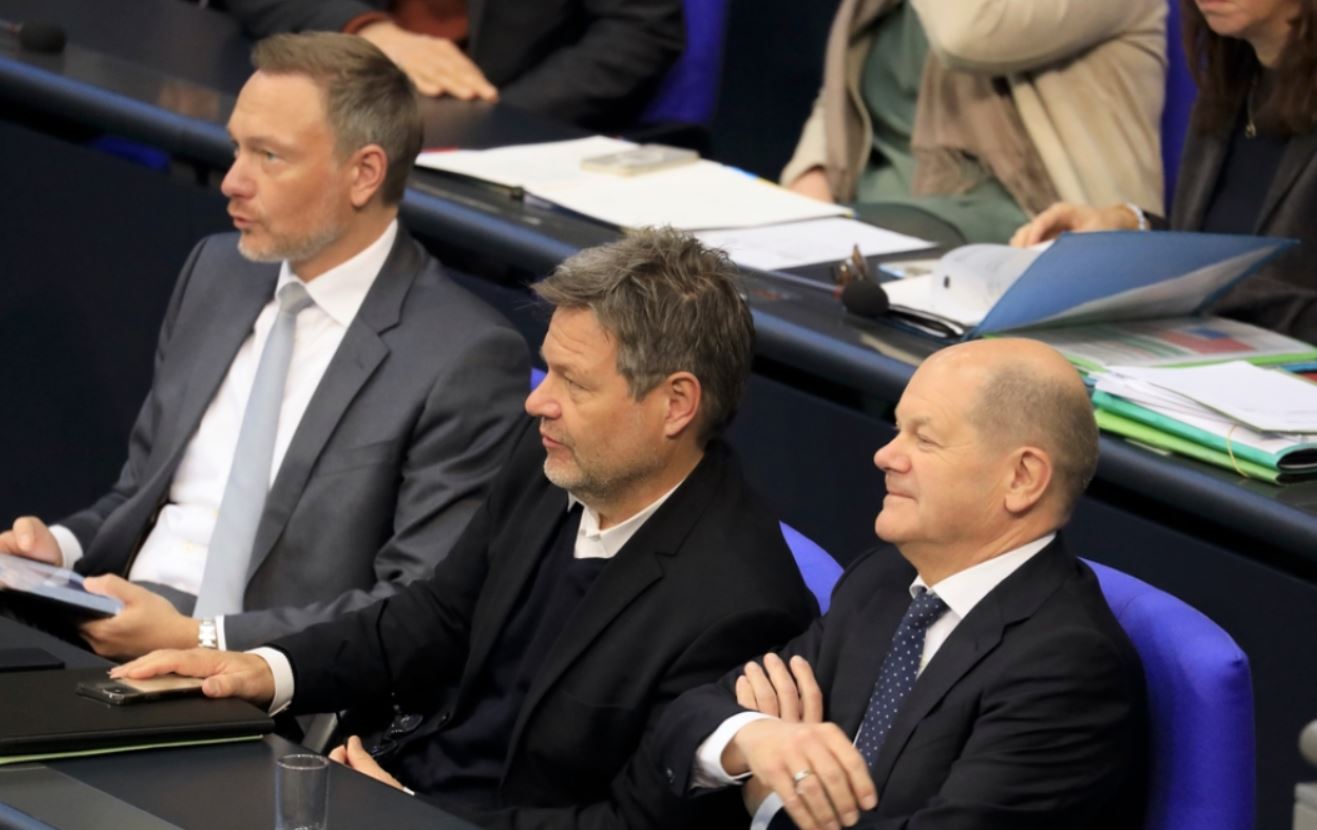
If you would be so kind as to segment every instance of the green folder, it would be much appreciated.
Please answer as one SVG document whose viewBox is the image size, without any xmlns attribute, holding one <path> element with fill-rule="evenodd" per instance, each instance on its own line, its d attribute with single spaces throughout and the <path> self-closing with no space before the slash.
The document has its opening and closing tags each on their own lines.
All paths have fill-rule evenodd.
<svg viewBox="0 0 1317 830">
<path fill-rule="evenodd" d="M 1154 448 L 1167 450 L 1235 471 L 1249 477 L 1275 484 L 1284 483 L 1299 477 L 1283 473 L 1272 467 L 1264 466 L 1241 456 L 1237 451 L 1233 460 L 1226 452 L 1190 440 L 1104 409 L 1096 409 L 1095 415 L 1099 428 L 1120 435 Z"/>
<path fill-rule="evenodd" d="M 1092 395 L 1093 402 L 1098 408 L 1147 425 L 1189 441 L 1206 446 L 1227 456 L 1232 452 L 1237 459 L 1246 459 L 1262 467 L 1297 476 L 1307 473 L 1317 475 L 1317 445 L 1310 443 L 1294 443 L 1277 454 L 1238 442 L 1228 442 L 1225 437 L 1198 428 L 1144 406 L 1101 391 L 1095 391 Z"/>
</svg>

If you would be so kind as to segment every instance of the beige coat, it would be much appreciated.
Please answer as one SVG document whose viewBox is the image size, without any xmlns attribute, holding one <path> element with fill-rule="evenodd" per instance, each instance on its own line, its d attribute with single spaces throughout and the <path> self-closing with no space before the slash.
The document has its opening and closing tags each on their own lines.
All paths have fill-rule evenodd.
<svg viewBox="0 0 1317 830">
<path fill-rule="evenodd" d="M 949 69 L 985 73 L 1005 78 L 1022 121 L 1062 200 L 1099 205 L 1128 200 L 1160 212 L 1164 197 L 1159 134 L 1166 73 L 1165 38 L 1166 0 L 908 0 L 918 12 L 933 54 Z M 872 41 L 872 22 L 899 0 L 842 0 L 826 47 L 824 85 L 781 180 L 787 185 L 812 167 L 824 167 L 834 194 L 840 201 L 853 201 L 856 183 L 872 148 L 872 127 L 858 84 Z"/>
</svg>

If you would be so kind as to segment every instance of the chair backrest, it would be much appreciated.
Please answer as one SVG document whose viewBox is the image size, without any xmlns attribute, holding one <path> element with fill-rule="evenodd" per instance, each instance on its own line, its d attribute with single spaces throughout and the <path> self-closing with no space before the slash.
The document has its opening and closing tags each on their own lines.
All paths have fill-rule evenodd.
<svg viewBox="0 0 1317 830">
<path fill-rule="evenodd" d="M 1165 216 L 1169 217 L 1171 204 L 1178 175 L 1179 163 L 1191 111 L 1197 92 L 1183 47 L 1180 24 L 1181 13 L 1179 0 L 1168 0 L 1168 13 L 1166 30 L 1168 62 L 1165 101 L 1161 122 L 1161 134 L 1164 177 Z"/>
<path fill-rule="evenodd" d="M 669 70 L 638 120 L 642 124 L 676 124 L 709 125 L 716 109 L 721 82 L 724 44 L 728 9 L 728 0 L 684 0 L 686 46 L 682 54 Z"/>
<path fill-rule="evenodd" d="M 1109 605 L 1142 658 L 1147 684 L 1150 738 L 1148 807 L 1143 830 L 1240 830 L 1252 827 L 1255 813 L 1255 754 L 1252 687 L 1247 658 L 1230 636 L 1210 619 L 1177 598 L 1115 569 L 1088 561 L 1097 576 Z"/>
<path fill-rule="evenodd" d="M 826 613 L 829 607 L 832 590 L 844 569 L 825 551 L 813 541 L 785 523 L 780 523 L 781 532 L 796 561 L 797 566 L 806 585 L 815 596 L 821 613 Z"/>
</svg>

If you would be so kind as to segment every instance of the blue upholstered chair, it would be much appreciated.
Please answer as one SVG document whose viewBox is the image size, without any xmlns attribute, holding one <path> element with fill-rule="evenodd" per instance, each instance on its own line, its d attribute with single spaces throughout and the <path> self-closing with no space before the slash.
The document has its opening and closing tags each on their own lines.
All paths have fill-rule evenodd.
<svg viewBox="0 0 1317 830">
<path fill-rule="evenodd" d="M 717 106 L 721 82 L 724 44 L 728 12 L 728 0 L 684 0 L 686 46 L 682 54 L 664 76 L 647 106 L 638 119 L 639 130 L 638 137 L 645 138 L 648 127 L 677 133 L 683 128 L 706 128 L 711 122 Z M 655 139 L 664 139 L 663 132 L 653 133 Z"/>
<path fill-rule="evenodd" d="M 1180 25 L 1180 0 L 1168 0 L 1167 35 L 1167 50 L 1168 66 L 1164 108 L 1161 121 L 1162 155 L 1164 171 L 1165 202 L 1164 215 L 1169 217 L 1171 203 L 1177 179 L 1179 162 L 1188 125 L 1189 117 L 1197 92 L 1183 47 Z"/>
<path fill-rule="evenodd" d="M 832 590 L 844 569 L 825 551 L 817 544 L 790 526 L 785 523 L 780 523 L 781 531 L 786 542 L 794 557 L 804 582 L 817 599 L 821 613 L 826 613 L 829 607 Z"/>
<path fill-rule="evenodd" d="M 1255 765 L 1252 686 L 1247 658 L 1227 633 L 1201 613 L 1175 597 L 1115 569 L 1089 562 L 1115 615 L 1142 657 L 1148 692 L 1150 748 L 1148 810 L 1142 830 L 1237 830 L 1252 827 L 1255 813 Z"/>
</svg>

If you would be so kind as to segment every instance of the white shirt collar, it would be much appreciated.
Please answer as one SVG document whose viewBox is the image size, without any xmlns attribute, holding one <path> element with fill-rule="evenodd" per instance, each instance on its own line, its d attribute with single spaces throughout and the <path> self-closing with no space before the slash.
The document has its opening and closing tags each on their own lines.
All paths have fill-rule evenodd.
<svg viewBox="0 0 1317 830">
<path fill-rule="evenodd" d="M 684 482 L 684 478 L 678 484 L 630 518 L 605 530 L 600 530 L 598 513 L 568 492 L 566 510 L 570 510 L 579 503 L 583 510 L 578 530 L 574 553 L 575 559 L 599 558 L 612 559 L 644 524 Z"/>
<path fill-rule="evenodd" d="M 307 292 L 317 307 L 345 329 L 350 325 L 388 257 L 397 235 L 398 224 L 396 219 L 391 221 L 381 236 L 353 257 L 304 284 Z M 285 260 L 281 266 L 275 293 L 286 284 L 299 279 L 292 271 L 289 262 Z"/>
<path fill-rule="evenodd" d="M 916 577 L 909 587 L 912 598 L 917 587 L 927 588 L 935 592 L 946 604 L 950 612 L 962 620 L 990 592 L 1026 562 L 1050 544 L 1056 536 L 1054 532 L 949 576 L 933 586 L 928 586 L 921 577 Z"/>
</svg>

